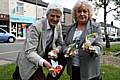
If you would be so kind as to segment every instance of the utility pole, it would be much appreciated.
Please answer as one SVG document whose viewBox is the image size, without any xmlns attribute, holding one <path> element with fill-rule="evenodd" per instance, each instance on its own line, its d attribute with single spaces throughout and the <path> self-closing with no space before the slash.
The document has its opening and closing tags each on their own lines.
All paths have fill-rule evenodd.
<svg viewBox="0 0 120 80">
<path fill-rule="evenodd" d="M 36 0 L 36 21 L 37 19 L 37 11 L 38 13 L 37 8 L 38 0 Z"/>
</svg>

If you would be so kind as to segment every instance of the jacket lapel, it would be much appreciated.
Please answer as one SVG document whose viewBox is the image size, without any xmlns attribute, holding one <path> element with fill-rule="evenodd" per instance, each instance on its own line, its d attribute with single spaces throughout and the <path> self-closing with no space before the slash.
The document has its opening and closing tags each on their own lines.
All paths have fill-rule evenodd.
<svg viewBox="0 0 120 80">
<path fill-rule="evenodd" d="M 68 40 L 69 38 L 69 43 L 73 43 L 73 37 L 75 32 L 76 26 L 77 25 L 73 25 L 72 28 L 69 33 L 70 34 Z"/>
<path fill-rule="evenodd" d="M 87 29 L 86 27 L 87 31 L 87 34 L 91 34 L 93 29 L 91 22 L 92 21 L 88 21 L 87 26 L 86 24 Z"/>
<path fill-rule="evenodd" d="M 46 37 L 47 33 L 46 30 L 47 32 L 47 19 L 46 19 L 42 21 L 42 31 L 41 36 L 42 40 L 43 50 L 45 53 L 46 41 L 47 35 Z"/>
</svg>

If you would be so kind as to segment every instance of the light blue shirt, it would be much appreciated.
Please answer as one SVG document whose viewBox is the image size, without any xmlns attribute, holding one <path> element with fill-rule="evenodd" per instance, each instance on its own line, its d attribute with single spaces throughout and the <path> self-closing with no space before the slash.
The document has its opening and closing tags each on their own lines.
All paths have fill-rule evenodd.
<svg viewBox="0 0 120 80">
<path fill-rule="evenodd" d="M 72 65 L 75 66 L 80 66 L 80 62 L 78 50 L 77 48 L 76 51 L 77 52 L 75 56 L 74 58 L 73 56 Z M 76 30 L 73 37 L 73 41 L 78 40 L 79 40 L 80 37 L 82 33 L 82 31 L 78 31 L 76 28 Z"/>
<path fill-rule="evenodd" d="M 48 22 L 48 19 L 47 21 L 47 37 L 46 44 L 48 45 L 49 40 L 52 38 L 52 34 L 54 34 L 52 31 L 52 30 Z"/>
</svg>

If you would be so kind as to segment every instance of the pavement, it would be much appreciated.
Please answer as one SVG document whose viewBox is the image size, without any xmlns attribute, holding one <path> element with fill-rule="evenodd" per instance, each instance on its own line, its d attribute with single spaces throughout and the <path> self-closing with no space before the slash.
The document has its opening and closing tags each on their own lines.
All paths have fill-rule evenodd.
<svg viewBox="0 0 120 80">
<path fill-rule="evenodd" d="M 3 65 L 14 63 L 12 61 L 0 60 L 0 66 Z"/>
<path fill-rule="evenodd" d="M 0 66 L 3 65 L 14 63 L 15 61 L 10 60 L 6 59 L 2 58 L 4 59 L 0 58 Z"/>
<path fill-rule="evenodd" d="M 0 65 L 4 65 L 8 64 L 15 63 L 17 56 L 16 52 L 14 53 L 10 53 L 10 55 L 8 54 L 0 54 Z M 13 56 L 15 57 L 10 57 Z"/>
<path fill-rule="evenodd" d="M 3 65 L 14 63 L 15 63 L 15 59 L 6 58 L 2 57 L 2 59 L 0 56 L 0 66 Z M 26 39 L 17 39 L 16 42 L 22 42 Z"/>
</svg>

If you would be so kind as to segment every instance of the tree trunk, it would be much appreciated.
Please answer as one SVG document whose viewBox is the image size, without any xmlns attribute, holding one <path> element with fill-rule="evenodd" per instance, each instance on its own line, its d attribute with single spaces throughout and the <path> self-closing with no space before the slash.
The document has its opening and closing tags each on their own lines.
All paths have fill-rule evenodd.
<svg viewBox="0 0 120 80">
<path fill-rule="evenodd" d="M 104 30 L 106 41 L 106 48 L 110 48 L 110 44 L 109 37 L 107 31 L 106 18 L 107 14 L 106 9 L 107 3 L 106 5 L 106 0 L 104 0 Z"/>
</svg>

